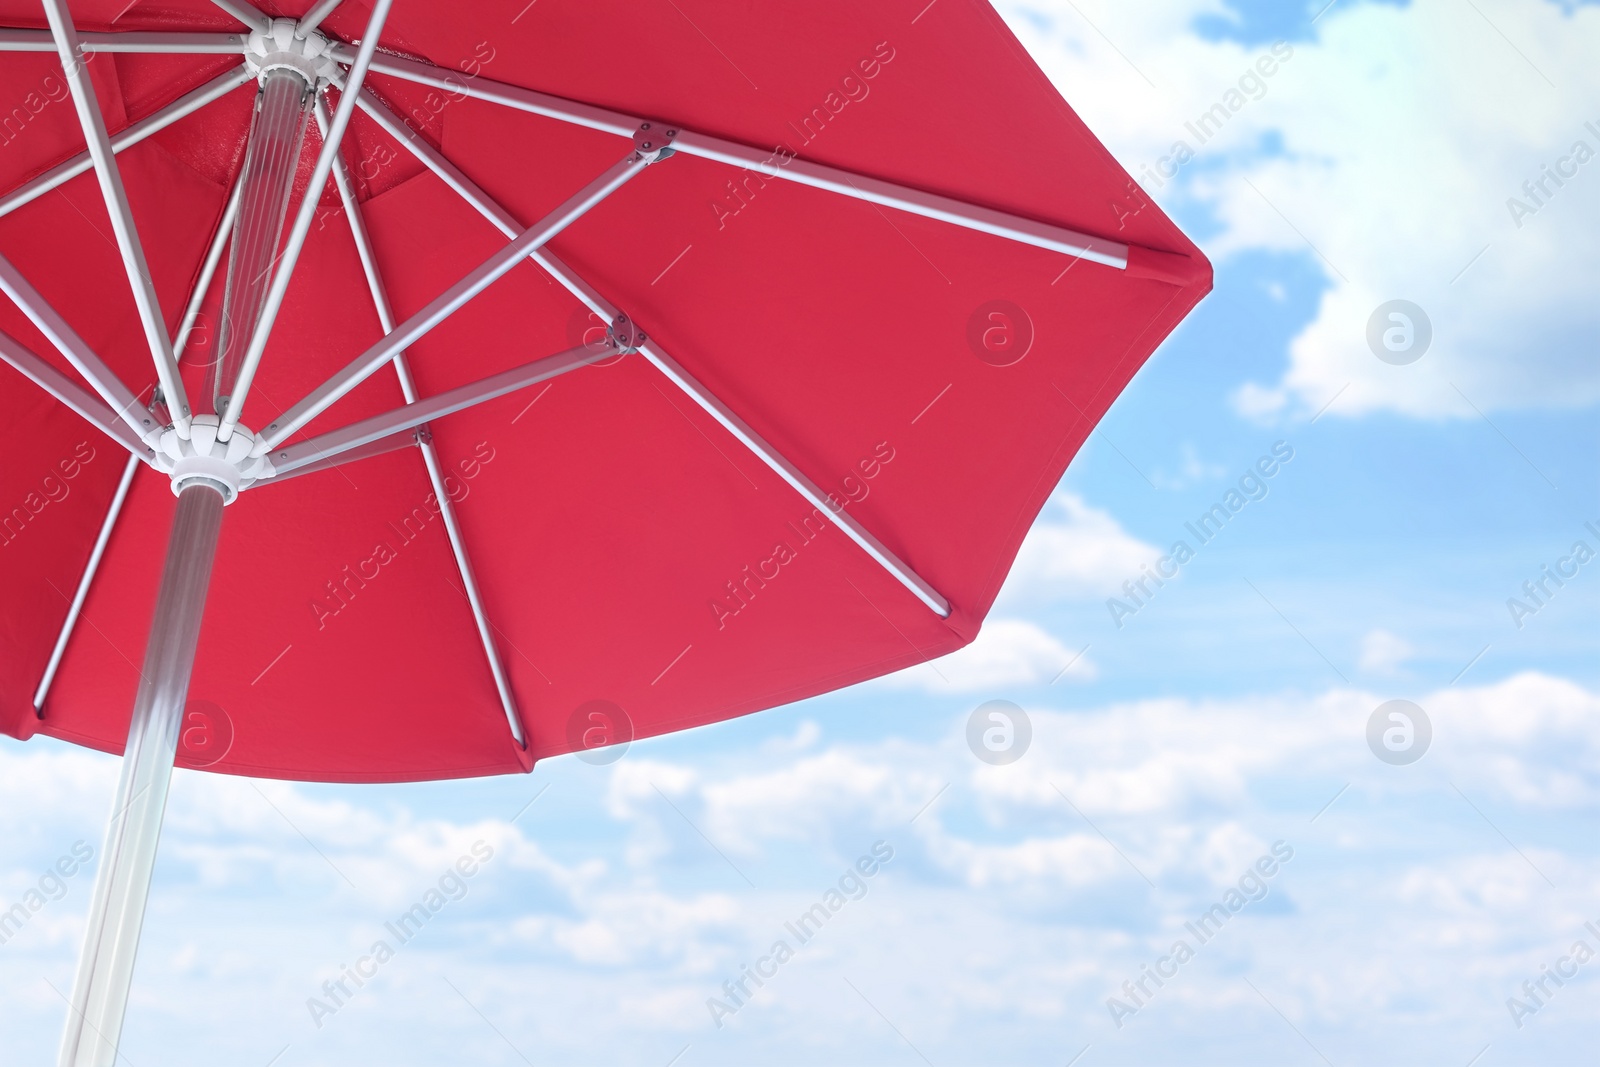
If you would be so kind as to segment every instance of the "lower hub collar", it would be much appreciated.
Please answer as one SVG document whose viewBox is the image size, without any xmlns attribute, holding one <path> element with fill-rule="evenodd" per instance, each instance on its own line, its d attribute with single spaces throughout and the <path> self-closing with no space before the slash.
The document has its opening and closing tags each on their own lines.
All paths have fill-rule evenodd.
<svg viewBox="0 0 1600 1067">
<path fill-rule="evenodd" d="M 222 491 L 225 504 L 231 503 L 242 489 L 270 473 L 270 465 L 264 457 L 253 457 L 251 453 L 256 444 L 256 436 L 240 425 L 225 443 L 216 439 L 220 421 L 217 415 L 198 415 L 191 420 L 191 436 L 184 440 L 170 427 L 160 437 L 155 458 L 156 465 L 170 475 L 173 493 L 178 496 L 188 484 L 198 481 L 211 482 Z"/>
</svg>

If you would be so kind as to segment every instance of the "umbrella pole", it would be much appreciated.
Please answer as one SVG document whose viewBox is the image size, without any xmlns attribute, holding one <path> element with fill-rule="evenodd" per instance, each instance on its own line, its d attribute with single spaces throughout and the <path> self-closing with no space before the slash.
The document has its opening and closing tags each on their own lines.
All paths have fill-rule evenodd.
<svg viewBox="0 0 1600 1067">
<path fill-rule="evenodd" d="M 220 484 L 191 479 L 179 495 L 114 804 L 105 839 L 59 1059 L 60 1067 L 114 1067 L 155 860 L 225 500 Z"/>
</svg>

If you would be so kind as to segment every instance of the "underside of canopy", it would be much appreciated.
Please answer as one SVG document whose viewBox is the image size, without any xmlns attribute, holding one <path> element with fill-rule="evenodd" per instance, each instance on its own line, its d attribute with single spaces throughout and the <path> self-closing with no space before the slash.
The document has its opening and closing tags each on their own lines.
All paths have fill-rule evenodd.
<svg viewBox="0 0 1600 1067">
<path fill-rule="evenodd" d="M 792 4 L 761 15 L 718 2 L 428 5 L 402 0 L 389 16 L 366 86 L 419 136 L 421 157 L 359 109 L 342 143 L 343 162 L 395 322 L 408 320 L 626 156 L 632 134 L 529 112 L 529 89 L 677 130 L 683 145 L 614 192 L 407 348 L 406 360 L 423 401 L 608 335 L 595 303 L 621 311 L 649 342 L 425 424 L 450 506 L 440 504 L 411 431 L 370 447 L 391 451 L 249 486 L 226 511 L 189 698 L 223 711 L 232 732 L 224 756 L 177 760 L 227 773 L 328 781 L 403 781 L 514 772 L 583 744 L 584 709 L 601 700 L 624 711 L 636 738 L 697 726 L 814 695 L 936 658 L 973 640 L 1031 523 L 1091 429 L 1140 366 L 1210 287 L 1210 266 L 1089 133 L 985 3 Z M 128 450 L 3 363 L 0 434 L 0 730 L 122 751 L 174 503 L 168 476 L 140 462 L 39 709 L 33 702 L 122 481 Z M 250 78 L 116 155 L 168 336 L 179 337 L 242 162 L 256 84 Z M 87 171 L 0 216 L 0 252 L 143 402 L 158 376 L 95 175 Z M 332 180 L 311 191 L 317 206 L 240 422 L 260 433 L 386 336 L 345 206 Z M 0 75 L 0 200 L 83 151 L 85 141 L 54 52 L 10 51 Z M 113 137 L 237 69 L 239 53 L 93 51 L 86 68 Z M 1099 239 L 1080 256 L 789 179 L 815 163 Z M 218 50 L 239 24 L 210 3 L 72 3 L 82 31 L 208 34 Z M 282 443 L 285 450 L 406 404 L 400 381 L 387 370 L 367 378 Z M 188 395 L 202 396 L 223 296 L 220 277 L 207 286 L 180 367 Z M 0 329 L 57 372 L 82 380 L 28 316 L 0 300 Z M 818 507 L 716 412 L 722 410 L 844 510 Z M 347 0 L 322 25 L 330 37 L 356 42 L 372 7 Z M 717 138 L 759 148 L 768 165 L 734 166 L 705 146 Z M 0 26 L 44 28 L 36 5 L 4 2 Z M 304 197 L 322 141 L 312 126 L 293 198 Z M 452 72 L 448 89 L 417 83 L 419 63 Z M 470 180 L 466 189 L 428 168 L 429 152 Z M 722 407 L 697 403 L 684 375 Z"/>
</svg>

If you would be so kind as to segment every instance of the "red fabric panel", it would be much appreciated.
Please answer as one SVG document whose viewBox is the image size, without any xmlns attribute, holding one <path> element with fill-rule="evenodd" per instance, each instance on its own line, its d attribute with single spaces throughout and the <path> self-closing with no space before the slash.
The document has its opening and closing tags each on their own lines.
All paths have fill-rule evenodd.
<svg viewBox="0 0 1600 1067">
<path fill-rule="evenodd" d="M 32 701 L 125 463 L 125 452 L 7 366 L 0 363 L 0 396 L 7 398 L 8 424 L 7 459 L 0 466 L 0 659 L 0 732 L 28 738 L 38 728 Z"/>
<path fill-rule="evenodd" d="M 460 9 L 397 4 L 384 45 L 464 71 L 640 114 L 1140 245 L 1127 273 L 681 155 L 654 165 L 554 240 L 551 247 L 952 602 L 951 618 L 939 619 L 638 355 L 588 368 L 440 421 L 431 428 L 531 744 L 522 752 L 511 739 L 419 456 L 410 449 L 248 492 L 228 510 L 192 696 L 225 710 L 234 740 L 213 771 L 320 780 L 405 780 L 510 772 L 574 746 L 568 722 L 590 700 L 622 706 L 638 737 L 701 725 L 857 682 L 952 651 L 974 638 L 1029 526 L 1091 428 L 1155 347 L 1210 288 L 1210 265 L 1093 139 L 986 4 L 971 0 L 899 3 L 730 3 L 525 5 L 515 0 Z M 164 478 L 142 471 L 39 729 L 96 748 L 120 750 L 173 503 Z M 630 151 L 626 140 L 377 76 L 373 86 L 526 225 Z M 362 116 L 345 145 L 391 301 L 403 319 L 492 254 L 506 239 Z M 121 157 L 169 322 L 175 327 L 242 152 L 251 96 L 247 87 Z M 83 178 L 0 222 L 1 246 L 137 389 L 154 377 L 122 275 L 92 178 Z M 340 210 L 327 190 L 245 414 L 259 428 L 376 340 L 381 332 Z M 579 303 L 530 264 L 521 264 L 408 353 L 423 396 L 572 346 L 592 324 Z M 96 461 L 71 532 L 17 570 L 0 553 L 6 608 L 0 730 L 25 736 L 33 685 L 51 639 L 17 614 L 47 603 L 33 572 L 65 581 L 86 554 L 117 463 Z M 98 78 L 115 114 L 138 118 L 227 66 L 213 58 L 119 56 Z M 11 188 L 82 144 L 69 105 L 51 104 L 33 122 L 27 151 L 0 152 L 0 189 Z M 317 433 L 399 404 L 394 375 L 385 368 L 307 429 Z M 181 18 L 173 5 L 138 4 L 116 28 L 225 27 L 212 8 Z M 997 305 L 1026 354 L 1012 362 L 973 346 Z M 38 472 L 71 437 L 72 417 L 32 399 L 52 434 L 28 456 Z M 0 72 L 0 92 L 13 92 L 52 69 L 48 56 Z M 350 0 L 326 24 L 345 38 L 359 36 L 370 8 Z M 185 362 L 190 391 L 198 398 L 213 329 Z M 14 310 L 0 308 L 0 327 L 43 347 Z M 301 165 L 303 186 L 319 141 L 312 133 Z M 222 280 L 205 303 L 213 324 Z"/>
</svg>

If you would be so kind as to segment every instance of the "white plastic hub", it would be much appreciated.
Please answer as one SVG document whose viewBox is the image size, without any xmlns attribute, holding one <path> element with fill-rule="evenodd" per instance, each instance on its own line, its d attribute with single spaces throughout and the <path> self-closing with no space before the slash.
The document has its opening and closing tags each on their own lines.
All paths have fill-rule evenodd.
<svg viewBox="0 0 1600 1067">
<path fill-rule="evenodd" d="M 256 444 L 256 437 L 243 426 L 237 426 L 227 442 L 217 441 L 220 418 L 215 415 L 199 415 L 192 418 L 190 439 L 180 438 L 174 429 L 164 430 L 156 444 L 156 465 L 170 475 L 174 495 L 179 495 L 187 484 L 198 479 L 222 486 L 225 504 L 233 501 L 241 489 L 273 473 L 269 459 L 250 455 Z"/>
<path fill-rule="evenodd" d="M 306 37 L 296 36 L 296 21 L 292 19 L 275 19 L 266 30 L 259 29 L 252 31 L 245 40 L 244 59 L 259 79 L 269 70 L 287 68 L 299 72 L 310 85 L 331 81 L 341 72 L 330 52 L 330 41 L 319 32 L 313 31 Z"/>
</svg>

